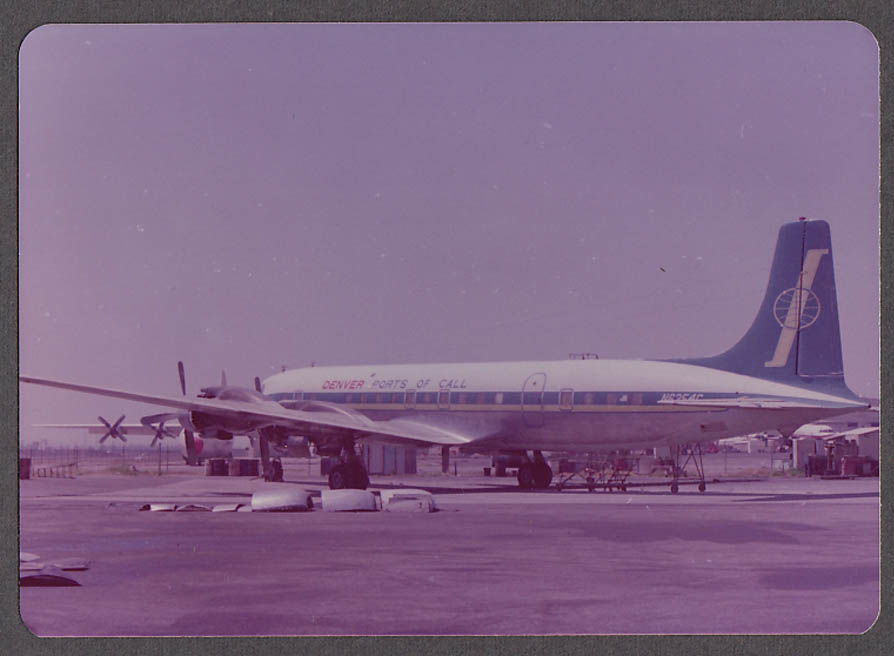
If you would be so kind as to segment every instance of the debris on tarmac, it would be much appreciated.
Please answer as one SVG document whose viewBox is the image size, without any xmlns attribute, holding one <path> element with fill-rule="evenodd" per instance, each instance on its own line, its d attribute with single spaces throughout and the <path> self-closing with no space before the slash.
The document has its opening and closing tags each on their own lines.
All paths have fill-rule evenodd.
<svg viewBox="0 0 894 656">
<path fill-rule="evenodd" d="M 88 569 L 92 561 L 79 558 L 67 558 L 69 559 L 56 560 L 51 563 L 54 566 L 64 571 L 84 571 Z"/>
<path fill-rule="evenodd" d="M 22 573 L 20 570 L 19 587 L 61 587 L 80 586 L 80 583 L 71 576 L 67 575 L 58 568 L 51 565 L 48 565 L 33 573 Z"/>
<path fill-rule="evenodd" d="M 176 505 L 172 503 L 153 503 L 151 504 L 145 504 L 138 510 L 142 511 L 163 512 L 172 512 L 176 509 Z"/>
<path fill-rule="evenodd" d="M 222 504 L 216 505 L 212 508 L 212 512 L 235 512 L 240 510 L 247 505 L 246 504 L 238 503 L 231 504 Z"/>
<path fill-rule="evenodd" d="M 262 512 L 298 512 L 311 510 L 313 506 L 310 493 L 304 489 L 291 487 L 287 488 L 279 487 L 275 489 L 267 489 L 253 493 L 251 500 L 251 510 Z"/>
<path fill-rule="evenodd" d="M 394 489 L 381 491 L 382 510 L 386 512 L 435 512 L 437 508 L 433 495 L 429 492 L 424 490 L 408 488 L 406 489 Z"/>
<path fill-rule="evenodd" d="M 376 511 L 378 510 L 377 498 L 373 493 L 365 490 L 350 489 L 328 490 L 323 489 L 321 492 L 322 510 L 329 512 L 343 512 Z"/>
<path fill-rule="evenodd" d="M 38 572 L 49 566 L 57 568 L 64 571 L 84 571 L 88 569 L 91 561 L 83 559 L 72 558 L 54 561 L 49 564 L 37 561 L 20 562 L 20 572 L 28 571 L 29 572 Z"/>
</svg>

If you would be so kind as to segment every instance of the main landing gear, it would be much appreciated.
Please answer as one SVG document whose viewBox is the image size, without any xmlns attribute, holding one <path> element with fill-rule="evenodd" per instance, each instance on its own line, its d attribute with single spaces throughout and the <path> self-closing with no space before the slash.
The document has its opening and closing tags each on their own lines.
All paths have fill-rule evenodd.
<svg viewBox="0 0 894 656">
<path fill-rule="evenodd" d="M 552 470 L 543 457 L 541 451 L 533 451 L 533 460 L 529 459 L 519 466 L 517 478 L 519 487 L 523 489 L 545 489 L 549 487 L 551 483 L 553 475 Z"/>
<path fill-rule="evenodd" d="M 356 454 L 353 443 L 342 449 L 338 464 L 334 465 L 329 472 L 329 489 L 358 489 L 365 490 L 369 485 L 369 479 L 367 471 L 361 458 Z"/>
<path fill-rule="evenodd" d="M 686 465 L 692 462 L 696 470 L 699 479 L 698 490 L 703 493 L 706 489 L 702 449 L 700 443 L 696 443 L 694 447 L 689 448 L 685 462 L 680 466 L 680 460 L 682 445 L 676 444 L 670 446 L 671 455 L 673 460 L 673 467 L 672 479 L 670 486 L 671 493 L 676 494 L 679 490 L 679 477 Z"/>
</svg>

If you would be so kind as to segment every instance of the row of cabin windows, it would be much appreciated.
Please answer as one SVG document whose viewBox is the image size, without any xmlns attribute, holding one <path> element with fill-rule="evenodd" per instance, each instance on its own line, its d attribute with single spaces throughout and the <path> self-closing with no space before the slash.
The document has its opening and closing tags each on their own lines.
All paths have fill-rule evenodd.
<svg viewBox="0 0 894 656">
<path fill-rule="evenodd" d="M 418 404 L 446 407 L 452 404 L 467 405 L 520 405 L 523 401 L 525 405 L 557 405 L 562 409 L 570 409 L 575 405 L 592 405 L 596 404 L 615 405 L 623 404 L 640 406 L 643 402 L 643 393 L 595 392 L 574 392 L 570 387 L 556 392 L 453 392 L 446 390 L 420 392 L 416 390 L 409 390 L 398 392 L 357 393 L 347 392 L 309 392 L 303 394 L 303 400 L 317 400 L 341 403 L 378 404 L 402 404 L 410 409 Z M 302 397 L 301 393 L 272 395 L 276 400 L 298 399 Z"/>
</svg>

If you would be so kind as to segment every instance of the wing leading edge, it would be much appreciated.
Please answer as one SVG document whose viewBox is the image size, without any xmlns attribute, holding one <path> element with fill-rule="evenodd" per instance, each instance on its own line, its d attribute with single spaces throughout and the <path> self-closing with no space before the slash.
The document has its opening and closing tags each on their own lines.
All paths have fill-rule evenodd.
<svg viewBox="0 0 894 656">
<path fill-rule="evenodd" d="M 472 441 L 467 437 L 431 426 L 405 420 L 376 421 L 359 414 L 334 414 L 286 409 L 273 400 L 256 402 L 167 396 L 145 394 L 110 388 L 25 376 L 19 376 L 20 382 L 156 405 L 188 411 L 207 413 L 218 416 L 250 420 L 256 424 L 255 428 L 280 427 L 296 433 L 345 432 L 358 439 L 373 438 L 383 438 L 423 445 L 458 446 Z"/>
</svg>

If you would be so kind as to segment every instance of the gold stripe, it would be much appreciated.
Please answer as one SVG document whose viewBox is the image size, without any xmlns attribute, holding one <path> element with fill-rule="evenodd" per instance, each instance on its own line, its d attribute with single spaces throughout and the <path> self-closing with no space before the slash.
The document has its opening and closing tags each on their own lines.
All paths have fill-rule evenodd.
<svg viewBox="0 0 894 656">
<path fill-rule="evenodd" d="M 719 409 L 713 406 L 638 405 L 616 404 L 618 405 L 579 405 L 570 410 L 556 406 L 544 406 L 542 411 L 546 413 L 563 413 L 567 414 L 580 413 L 619 412 L 696 412 Z M 506 405 L 488 404 L 451 404 L 448 408 L 440 407 L 436 404 L 417 404 L 411 408 L 399 403 L 375 403 L 357 404 L 337 404 L 356 410 L 437 410 L 494 412 L 492 411 L 521 412 L 521 407 L 517 404 Z M 525 413 L 536 413 L 541 411 L 538 406 L 531 407 L 525 406 Z"/>
</svg>

